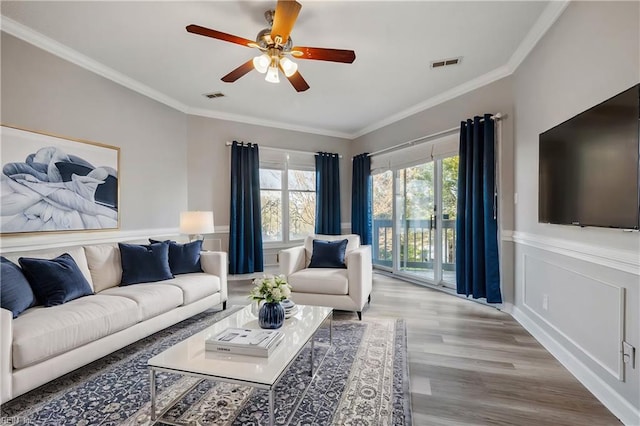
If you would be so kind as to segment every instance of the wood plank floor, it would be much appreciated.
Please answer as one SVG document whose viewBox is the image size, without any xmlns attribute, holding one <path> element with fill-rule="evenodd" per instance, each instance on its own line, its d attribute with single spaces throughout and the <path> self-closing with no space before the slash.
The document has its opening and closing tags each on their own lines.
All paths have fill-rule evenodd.
<svg viewBox="0 0 640 426">
<path fill-rule="evenodd" d="M 612 414 L 524 329 L 509 315 L 487 306 L 375 273 L 371 305 L 364 310 L 363 317 L 403 318 L 407 321 L 413 425 L 455 426 L 478 425 L 582 425 L 598 426 L 622 424 Z M 251 286 L 249 281 L 229 281 L 229 304 L 248 304 L 247 296 Z"/>
</svg>

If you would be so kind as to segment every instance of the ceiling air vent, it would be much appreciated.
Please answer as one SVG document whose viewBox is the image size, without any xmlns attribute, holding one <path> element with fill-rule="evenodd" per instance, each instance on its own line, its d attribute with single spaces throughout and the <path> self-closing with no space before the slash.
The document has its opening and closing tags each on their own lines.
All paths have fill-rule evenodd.
<svg viewBox="0 0 640 426">
<path fill-rule="evenodd" d="M 224 97 L 226 96 L 222 93 L 220 92 L 216 92 L 214 93 L 210 93 L 202 95 L 206 97 L 208 98 L 211 99 L 217 98 Z"/>
<path fill-rule="evenodd" d="M 454 65 L 456 65 L 460 63 L 462 59 L 462 57 L 456 57 L 458 58 L 453 58 L 437 60 L 431 62 L 431 67 L 432 69 L 444 67 Z"/>
</svg>

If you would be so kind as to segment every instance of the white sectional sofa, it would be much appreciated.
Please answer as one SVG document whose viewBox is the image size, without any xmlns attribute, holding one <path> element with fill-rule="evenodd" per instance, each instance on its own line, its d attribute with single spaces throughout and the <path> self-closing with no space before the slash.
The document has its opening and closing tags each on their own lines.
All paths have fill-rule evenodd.
<svg viewBox="0 0 640 426">
<path fill-rule="evenodd" d="M 65 253 L 70 254 L 91 286 L 95 294 L 82 297 L 57 306 L 48 307 L 36 306 L 28 309 L 14 319 L 11 311 L 0 309 L 0 402 L 5 402 L 58 377 L 149 335 L 194 315 L 221 304 L 225 309 L 227 298 L 227 255 L 223 252 L 201 252 L 200 261 L 204 272 L 182 274 L 168 280 L 119 287 L 122 273 L 118 243 L 59 248 L 3 254 L 5 258 L 18 265 L 18 257 L 28 257 L 50 259 Z"/>
</svg>

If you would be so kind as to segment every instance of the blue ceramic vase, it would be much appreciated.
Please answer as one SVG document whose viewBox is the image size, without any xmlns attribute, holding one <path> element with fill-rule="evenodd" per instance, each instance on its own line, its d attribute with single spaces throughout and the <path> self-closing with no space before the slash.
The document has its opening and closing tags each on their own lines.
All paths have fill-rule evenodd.
<svg viewBox="0 0 640 426">
<path fill-rule="evenodd" d="M 258 318 L 260 327 L 266 329 L 278 329 L 283 325 L 285 317 L 285 311 L 281 303 L 277 302 L 266 302 L 260 307 Z"/>
</svg>

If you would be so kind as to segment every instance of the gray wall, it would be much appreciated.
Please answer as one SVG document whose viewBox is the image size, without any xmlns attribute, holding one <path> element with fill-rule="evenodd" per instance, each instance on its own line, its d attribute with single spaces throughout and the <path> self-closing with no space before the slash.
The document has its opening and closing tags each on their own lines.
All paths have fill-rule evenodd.
<svg viewBox="0 0 640 426">
<path fill-rule="evenodd" d="M 351 201 L 351 159 L 349 155 L 349 140 L 273 128 L 203 117 L 189 115 L 187 119 L 188 145 L 188 203 L 191 210 L 213 210 L 217 234 L 211 238 L 220 239 L 221 247 L 226 250 L 228 243 L 230 184 L 230 147 L 226 146 L 226 142 L 234 140 L 255 143 L 262 147 L 283 148 L 301 151 L 315 152 L 322 151 L 342 154 L 340 163 L 341 201 L 341 221 L 344 225 L 350 221 Z M 265 253 L 265 264 L 273 264 L 276 258 L 269 253 Z"/>
<path fill-rule="evenodd" d="M 536 335 L 548 337 L 555 354 L 562 356 L 574 372 L 586 367 L 580 380 L 597 384 L 596 389 L 612 388 L 618 395 L 597 395 L 603 399 L 610 398 L 609 406 L 621 407 L 616 414 L 627 412 L 627 422 L 634 410 L 640 409 L 640 366 L 636 355 L 636 369 L 626 368 L 620 363 L 620 340 L 625 339 L 640 350 L 639 283 L 640 236 L 638 232 L 541 224 L 537 220 L 538 186 L 538 137 L 540 133 L 638 83 L 640 76 L 640 19 L 640 2 L 572 2 L 519 68 L 514 76 L 515 104 L 515 156 L 517 204 L 515 213 L 516 317 L 528 323 Z M 546 309 L 542 301 L 546 298 L 548 303 Z M 632 424 L 640 423 L 636 416 Z"/>
<path fill-rule="evenodd" d="M 500 216 L 500 227 L 504 236 L 501 246 L 501 275 L 503 300 L 508 303 L 513 303 L 513 245 L 509 240 L 514 221 L 513 210 L 513 136 L 514 132 L 513 109 L 513 96 L 512 77 L 507 77 L 401 120 L 358 138 L 352 142 L 351 154 L 354 155 L 365 152 L 373 152 L 408 141 L 433 134 L 459 126 L 461 121 L 486 113 L 501 113 L 507 117 L 502 121 L 502 139 L 501 143 L 502 159 L 500 170 L 500 196 L 499 200 Z"/>
<path fill-rule="evenodd" d="M 1 106 L 2 124 L 78 139 L 83 139 L 120 147 L 120 208 L 121 230 L 131 230 L 178 227 L 179 213 L 187 208 L 187 183 L 186 116 L 181 113 L 2 32 Z"/>
</svg>

